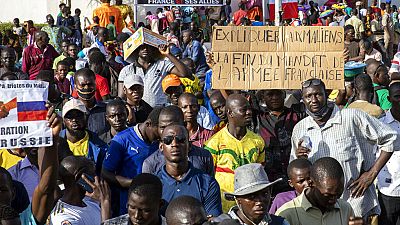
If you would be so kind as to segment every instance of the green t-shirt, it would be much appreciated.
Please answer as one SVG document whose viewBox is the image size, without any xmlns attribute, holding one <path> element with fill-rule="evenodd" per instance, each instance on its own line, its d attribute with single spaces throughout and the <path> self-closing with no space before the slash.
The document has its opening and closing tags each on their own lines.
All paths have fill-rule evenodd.
<svg viewBox="0 0 400 225">
<path fill-rule="evenodd" d="M 389 110 L 392 106 L 391 102 L 388 99 L 389 94 L 389 90 L 385 88 L 383 88 L 381 89 L 376 91 L 378 97 L 379 105 L 380 106 L 382 110 Z M 375 87 L 379 86 L 379 85 L 374 83 L 373 86 Z"/>
<path fill-rule="evenodd" d="M 105 27 L 109 30 L 108 31 L 109 40 L 115 40 L 117 35 L 116 32 L 116 26 L 113 24 L 109 24 Z"/>
</svg>

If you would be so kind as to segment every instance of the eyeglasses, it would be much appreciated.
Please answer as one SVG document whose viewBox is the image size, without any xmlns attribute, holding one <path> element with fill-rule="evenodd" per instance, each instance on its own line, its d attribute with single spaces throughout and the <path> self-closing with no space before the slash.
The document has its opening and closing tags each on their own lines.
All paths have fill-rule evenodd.
<svg viewBox="0 0 400 225">
<path fill-rule="evenodd" d="M 171 136 L 165 136 L 162 140 L 163 143 L 167 145 L 170 145 L 173 141 L 174 139 L 177 143 L 181 144 L 185 143 L 187 138 L 183 135 L 179 135 L 175 136 L 169 135 Z"/>
<path fill-rule="evenodd" d="M 317 86 L 323 83 L 322 82 L 320 79 L 310 79 L 308 80 L 307 80 L 303 82 L 302 83 L 302 87 L 305 88 L 306 88 L 312 85 L 313 86 Z"/>
</svg>

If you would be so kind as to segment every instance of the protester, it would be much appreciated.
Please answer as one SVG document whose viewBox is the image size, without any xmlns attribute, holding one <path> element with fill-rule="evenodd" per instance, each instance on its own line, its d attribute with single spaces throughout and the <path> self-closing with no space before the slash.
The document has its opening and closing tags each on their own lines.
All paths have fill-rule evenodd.
<svg viewBox="0 0 400 225">
<path fill-rule="evenodd" d="M 174 125 L 184 125 L 184 117 L 183 113 L 181 109 L 175 106 L 168 106 L 162 109 L 160 107 L 153 110 L 157 110 L 159 115 L 157 123 L 158 131 L 158 139 L 160 139 L 163 131 L 167 126 Z M 212 176 L 214 173 L 213 159 L 209 151 L 198 147 L 194 145 L 190 145 L 190 148 L 188 154 L 188 158 L 193 167 L 198 169 Z M 142 172 L 156 174 L 165 164 L 165 159 L 162 151 L 160 150 L 155 152 L 146 159 L 143 163 Z"/>
<path fill-rule="evenodd" d="M 48 70 L 52 69 L 53 62 L 55 58 L 59 56 L 59 55 L 53 46 L 49 45 L 49 39 L 48 34 L 42 31 L 35 32 L 35 42 L 31 45 L 26 48 L 23 53 L 22 67 L 22 71 L 28 74 L 30 79 L 33 80 L 35 79 L 40 70 Z"/>
<path fill-rule="evenodd" d="M 370 59 L 367 63 L 366 71 L 367 73 L 371 78 L 373 82 L 374 90 L 374 94 L 373 103 L 374 103 L 379 106 L 383 110 L 387 110 L 391 108 L 391 104 L 388 98 L 389 95 L 388 86 L 390 83 L 390 77 L 388 73 L 388 69 L 384 65 L 377 61 L 372 59 Z"/>
<path fill-rule="evenodd" d="M 100 138 L 103 140 L 108 144 L 110 144 L 113 137 L 120 132 L 128 128 L 127 124 L 127 120 L 128 116 L 127 109 L 123 101 L 119 100 L 113 100 L 109 102 L 108 101 L 106 108 L 106 118 L 111 128 L 109 132 L 105 133 L 103 137 Z"/>
<path fill-rule="evenodd" d="M 381 213 L 379 217 L 379 223 L 384 225 L 395 224 L 400 223 L 400 215 L 398 210 L 400 193 L 398 182 L 399 182 L 400 178 L 398 175 L 400 170 L 396 165 L 399 159 L 399 151 L 394 151 L 392 156 L 380 172 L 377 177 L 378 197 L 379 203 L 381 207 Z M 386 124 L 399 133 L 399 124 L 400 118 L 399 114 L 400 104 L 399 100 L 400 88 L 400 83 L 394 83 L 389 86 L 389 100 L 392 104 L 392 108 L 386 112 L 385 116 L 379 120 Z M 396 147 L 400 144 L 398 137 L 395 142 Z M 378 152 L 377 155 L 378 155 L 382 152 Z"/>
<path fill-rule="evenodd" d="M 310 175 L 311 164 L 308 160 L 304 159 L 296 159 L 289 163 L 287 170 L 288 178 L 288 183 L 294 190 L 289 191 L 285 192 L 281 192 L 275 197 L 269 210 L 269 214 L 275 214 L 278 209 L 287 202 L 291 201 L 293 199 L 302 194 L 304 189 L 310 186 L 311 182 Z"/>
<path fill-rule="evenodd" d="M 103 164 L 102 175 L 110 184 L 116 185 L 119 187 L 120 199 L 120 204 L 119 215 L 127 213 L 127 205 L 128 189 L 133 178 L 141 173 L 142 173 L 142 166 L 144 160 L 158 149 L 158 143 L 154 142 L 158 138 L 157 128 L 158 116 L 157 111 L 152 111 L 146 121 L 124 130 L 115 135 L 112 140 L 106 157 Z"/>
<path fill-rule="evenodd" d="M 62 39 L 60 46 L 59 46 L 61 49 L 60 55 L 56 58 L 54 60 L 52 69 L 53 68 L 54 70 L 58 69 L 56 67 L 58 63 L 59 62 L 63 60 L 67 57 L 69 56 L 68 49 L 69 44 L 70 44 L 69 40 L 65 39 L 63 41 Z"/>
<path fill-rule="evenodd" d="M 333 158 L 328 157 L 324 157 L 317 160 L 311 168 L 310 174 L 312 181 L 312 186 L 304 190 L 302 194 L 279 208 L 276 214 L 285 218 L 291 224 L 337 224 L 340 220 L 340 224 L 363 224 L 362 218 L 354 216 L 353 210 L 349 203 L 340 198 L 345 187 L 344 184 L 344 173 L 340 163 Z"/>
<path fill-rule="evenodd" d="M 2 48 L 1 51 L 0 58 L 1 62 L 0 75 L 0 79 L 6 73 L 11 72 L 15 74 L 19 80 L 25 80 L 29 79 L 29 78 L 28 74 L 24 72 L 17 68 L 16 68 L 15 64 L 17 57 L 15 50 L 11 48 Z"/>
<path fill-rule="evenodd" d="M 268 177 L 261 164 L 255 163 L 252 163 L 243 165 L 235 169 L 234 191 L 223 194 L 227 200 L 237 203 L 233 207 L 229 209 L 228 218 L 236 219 L 239 220 L 240 224 L 274 224 L 287 225 L 289 224 L 284 218 L 267 213 L 270 205 L 271 195 L 271 186 L 278 181 L 269 181 Z M 224 214 L 220 218 L 215 219 L 216 223 L 223 219 Z"/>
<path fill-rule="evenodd" d="M 53 23 L 55 23 L 53 16 L 50 14 L 46 16 L 46 20 L 48 25 L 44 27 L 40 30 L 46 32 L 49 38 L 49 44 L 50 44 L 55 48 L 57 52 L 61 54 L 63 50 L 62 50 L 61 46 L 62 46 L 61 40 L 62 41 L 64 36 L 68 36 L 72 34 L 72 32 L 68 27 L 64 26 L 57 26 Z"/>
<path fill-rule="evenodd" d="M 249 102 L 241 94 L 231 94 L 226 101 L 226 113 L 229 121 L 226 127 L 218 132 L 205 143 L 205 148 L 210 151 L 213 156 L 215 171 L 215 177 L 219 184 L 221 189 L 221 196 L 225 192 L 231 192 L 233 189 L 234 170 L 239 166 L 251 163 L 260 163 L 264 164 L 265 160 L 265 147 L 263 139 L 258 135 L 247 129 L 247 125 L 249 125 L 252 119 L 252 112 Z M 223 201 L 223 210 L 226 211 L 232 206 L 232 203 L 227 201 Z"/>
<path fill-rule="evenodd" d="M 169 125 L 163 131 L 161 137 L 160 150 L 163 152 L 166 164 L 157 174 L 163 184 L 163 198 L 167 204 L 176 197 L 184 195 L 190 195 L 201 201 L 206 211 L 207 215 L 212 216 L 217 216 L 222 214 L 220 191 L 218 183 L 214 178 L 202 171 L 193 167 L 191 163 L 188 161 L 189 141 L 188 133 L 185 127 L 180 125 Z"/>
<path fill-rule="evenodd" d="M 323 157 L 333 157 L 337 158 L 345 173 L 344 182 L 346 189 L 343 193 L 342 198 L 350 203 L 356 216 L 363 217 L 364 221 L 375 219 L 379 212 L 379 207 L 375 190 L 372 184 L 380 170 L 389 159 L 393 152 L 393 143 L 397 137 L 397 133 L 389 127 L 383 124 L 375 118 L 371 117 L 364 112 L 352 109 L 343 109 L 340 111 L 338 107 L 332 103 L 327 101 L 327 97 L 325 85 L 320 79 L 310 79 L 302 83 L 302 93 L 303 101 L 306 107 L 306 111 L 309 116 L 299 122 L 294 128 L 292 138 L 292 144 L 291 159 L 306 157 L 312 162 Z M 380 157 L 375 160 L 374 154 L 376 146 L 381 153 Z M 332 152 L 330 149 L 336 149 Z"/>
<path fill-rule="evenodd" d="M 120 21 L 124 21 L 121 15 L 121 11 L 117 8 L 113 6 L 110 5 L 110 0 L 102 0 L 101 2 L 102 4 L 97 8 L 93 11 L 93 19 L 96 15 L 99 19 L 99 23 L 98 23 L 100 27 L 106 27 L 108 23 L 109 25 L 110 23 L 110 16 L 114 16 L 115 20 L 116 29 L 119 34 L 122 30 L 121 23 Z"/>
<path fill-rule="evenodd" d="M 154 175 L 143 173 L 133 178 L 129 188 L 127 204 L 128 206 L 128 213 L 112 219 L 108 220 L 103 223 L 105 225 L 116 225 L 143 224 L 147 224 L 151 225 L 154 224 L 167 225 L 164 217 L 160 215 L 160 209 L 163 205 L 162 196 L 162 192 L 163 188 L 160 179 Z"/>
<path fill-rule="evenodd" d="M 206 212 L 201 202 L 197 199 L 191 196 L 185 195 L 178 197 L 171 201 L 167 208 L 165 218 L 166 216 L 166 222 L 168 225 L 172 225 L 195 224 L 204 224 L 207 220 Z"/>
<path fill-rule="evenodd" d="M 184 45 L 184 52 L 183 50 L 182 58 L 191 58 L 194 62 L 196 67 L 195 68 L 195 72 L 197 76 L 203 75 L 209 68 L 206 62 L 206 59 L 205 54 L 200 42 L 199 41 L 194 39 L 193 33 L 194 32 L 190 30 L 186 30 L 182 32 L 182 42 Z"/>
</svg>

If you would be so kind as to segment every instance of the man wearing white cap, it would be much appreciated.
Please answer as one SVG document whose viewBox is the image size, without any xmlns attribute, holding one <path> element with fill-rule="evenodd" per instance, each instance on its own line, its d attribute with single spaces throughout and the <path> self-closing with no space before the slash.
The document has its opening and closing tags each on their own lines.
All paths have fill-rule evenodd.
<svg viewBox="0 0 400 225">
<path fill-rule="evenodd" d="M 104 158 L 108 148 L 107 144 L 100 140 L 96 133 L 87 130 L 87 108 L 81 100 L 76 99 L 72 99 L 64 104 L 62 112 L 63 121 L 66 128 L 60 132 L 60 137 L 66 139 L 68 143 L 70 149 L 73 155 L 78 156 L 84 156 L 90 159 L 96 163 L 96 172 L 100 173 L 102 162 Z"/>
<path fill-rule="evenodd" d="M 239 167 L 235 169 L 234 182 L 234 193 L 225 193 L 225 198 L 231 201 L 235 201 L 237 205 L 233 206 L 229 211 L 228 214 L 223 214 L 218 217 L 213 219 L 213 221 L 218 222 L 228 219 L 236 219 L 243 225 L 290 225 L 284 218 L 269 214 L 268 209 L 270 205 L 271 197 L 271 186 L 282 179 L 280 179 L 270 182 L 263 166 L 258 163 L 251 163 Z"/>
<path fill-rule="evenodd" d="M 131 76 L 127 76 L 125 80 L 124 81 L 124 85 L 123 89 L 124 93 L 125 94 L 127 99 L 126 100 L 127 105 L 131 110 L 132 114 L 133 112 L 136 119 L 135 123 L 143 123 L 147 118 L 150 113 L 153 109 L 149 104 L 142 99 L 144 91 L 144 84 L 143 79 L 139 75 L 133 74 Z M 129 114 L 128 118 L 132 118 L 131 114 L 130 116 Z"/>
</svg>

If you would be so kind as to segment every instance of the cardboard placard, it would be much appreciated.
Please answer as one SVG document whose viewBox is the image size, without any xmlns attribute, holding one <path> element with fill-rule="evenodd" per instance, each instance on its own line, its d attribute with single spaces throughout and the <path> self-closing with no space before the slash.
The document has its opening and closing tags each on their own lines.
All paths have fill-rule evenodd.
<svg viewBox="0 0 400 225">
<path fill-rule="evenodd" d="M 134 62 L 133 61 L 133 53 L 139 46 L 143 44 L 147 44 L 153 46 L 153 47 L 157 47 L 162 44 L 167 44 L 167 38 L 159 34 L 153 32 L 145 28 L 141 27 L 128 39 L 123 43 L 124 56 L 124 60 L 130 63 Z"/>
<path fill-rule="evenodd" d="M 301 82 L 311 78 L 321 78 L 329 89 L 342 89 L 344 85 L 344 61 L 343 57 L 344 41 L 344 32 L 342 27 L 301 27 L 245 26 L 219 26 L 213 29 L 212 50 L 216 64 L 213 68 L 212 85 L 213 89 L 231 89 L 244 90 L 271 89 L 301 89 Z"/>
<path fill-rule="evenodd" d="M 45 106 L 48 96 L 48 82 L 28 80 L 14 80 L 10 81 L 0 81 L 0 149 L 10 149 L 26 147 L 32 147 L 51 146 L 53 143 L 51 128 L 47 126 L 47 122 L 46 118 L 47 114 L 47 109 Z"/>
</svg>

